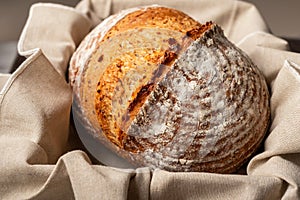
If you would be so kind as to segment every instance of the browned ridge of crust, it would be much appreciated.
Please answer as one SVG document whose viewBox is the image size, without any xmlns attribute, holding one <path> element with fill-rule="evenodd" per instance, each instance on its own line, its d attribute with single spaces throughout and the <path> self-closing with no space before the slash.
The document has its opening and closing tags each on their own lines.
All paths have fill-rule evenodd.
<svg viewBox="0 0 300 200">
<path fill-rule="evenodd" d="M 212 21 L 202 25 L 196 21 L 179 11 L 166 8 L 160 7 L 158 8 L 149 8 L 145 10 L 140 10 L 129 14 L 119 21 L 113 28 L 109 30 L 102 41 L 104 41 L 115 36 L 120 32 L 128 31 L 132 29 L 147 28 L 170 29 L 170 30 L 183 33 L 182 34 L 181 40 L 178 41 L 173 38 L 166 38 L 169 48 L 165 50 L 157 50 L 153 52 L 142 52 L 134 51 L 134 53 L 127 53 L 118 58 L 109 65 L 101 76 L 97 86 L 97 92 L 95 96 L 95 106 L 97 115 L 102 129 L 109 140 L 121 148 L 124 148 L 124 143 L 127 139 L 126 131 L 131 122 L 135 117 L 139 110 L 146 100 L 148 96 L 154 88 L 157 82 L 166 74 L 170 67 L 181 52 L 185 50 L 189 45 L 193 41 L 200 37 L 205 31 L 210 29 L 212 25 Z M 133 70 L 137 67 L 135 63 L 137 62 L 135 59 L 138 54 L 144 56 L 146 62 L 151 63 L 154 67 L 146 72 L 151 74 L 145 84 L 142 85 L 135 90 L 132 94 L 131 100 L 129 102 L 128 109 L 122 113 L 118 113 L 118 116 L 112 116 L 112 109 L 111 102 L 118 82 L 122 82 L 124 77 L 128 71 Z M 103 57 L 102 55 L 99 59 L 101 63 Z M 112 77 L 109 79 L 105 79 L 105 77 Z M 126 102 L 118 102 L 125 104 Z"/>
</svg>

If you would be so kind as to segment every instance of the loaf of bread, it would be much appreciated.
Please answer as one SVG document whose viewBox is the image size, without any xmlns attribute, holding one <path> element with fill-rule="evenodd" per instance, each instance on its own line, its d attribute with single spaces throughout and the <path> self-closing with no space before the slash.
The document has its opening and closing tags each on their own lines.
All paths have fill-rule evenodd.
<svg viewBox="0 0 300 200">
<path fill-rule="evenodd" d="M 137 166 L 146 166 L 153 169 L 158 168 L 170 171 L 199 171 L 221 173 L 233 173 L 242 166 L 257 149 L 263 139 L 268 127 L 269 117 L 269 97 L 268 88 L 263 76 L 249 57 L 226 38 L 221 28 L 213 22 L 202 24 L 180 11 L 162 6 L 154 5 L 125 10 L 108 18 L 91 31 L 81 43 L 71 59 L 69 72 L 70 82 L 73 88 L 77 113 L 84 125 L 97 139 L 121 156 Z"/>
</svg>

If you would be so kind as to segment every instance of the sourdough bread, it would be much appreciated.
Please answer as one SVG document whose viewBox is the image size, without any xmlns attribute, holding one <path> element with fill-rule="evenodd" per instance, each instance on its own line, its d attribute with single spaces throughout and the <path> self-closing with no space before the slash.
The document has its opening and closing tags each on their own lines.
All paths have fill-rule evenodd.
<svg viewBox="0 0 300 200">
<path fill-rule="evenodd" d="M 268 127 L 270 110 L 268 89 L 263 76 L 249 57 L 226 38 L 221 28 L 213 22 L 201 24 L 182 12 L 174 9 L 154 5 L 126 10 L 110 17 L 100 24 L 84 39 L 73 56 L 70 63 L 70 82 L 74 91 L 74 99 L 79 115 L 87 128 L 102 142 L 121 156 L 138 166 L 145 166 L 173 171 L 199 171 L 223 173 L 231 173 L 236 171 L 256 150 L 263 139 Z"/>
</svg>

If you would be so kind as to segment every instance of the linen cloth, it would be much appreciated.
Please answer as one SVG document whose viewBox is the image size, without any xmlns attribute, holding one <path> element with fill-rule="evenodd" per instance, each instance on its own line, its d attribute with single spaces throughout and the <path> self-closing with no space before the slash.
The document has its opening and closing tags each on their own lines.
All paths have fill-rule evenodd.
<svg viewBox="0 0 300 200">
<path fill-rule="evenodd" d="M 196 199 L 300 199 L 300 65 L 300 54 L 290 52 L 286 41 L 272 35 L 256 7 L 248 3 L 231 0 L 156 0 L 83 0 L 74 8 L 53 4 L 36 4 L 31 7 L 28 19 L 20 38 L 18 48 L 20 54 L 28 58 L 13 74 L 0 74 L 0 199 Z M 189 173 L 175 173 L 159 170 L 152 172 L 147 168 L 124 169 L 96 164 L 80 142 L 73 128 L 71 115 L 72 91 L 66 80 L 69 59 L 80 42 L 93 27 L 110 15 L 126 8 L 154 3 L 179 9 L 201 22 L 214 21 L 222 27 L 227 37 L 250 56 L 265 76 L 269 86 L 271 95 L 271 125 L 262 150 L 249 161 L 245 174 L 233 174 L 229 175 L 197 172 Z"/>
</svg>

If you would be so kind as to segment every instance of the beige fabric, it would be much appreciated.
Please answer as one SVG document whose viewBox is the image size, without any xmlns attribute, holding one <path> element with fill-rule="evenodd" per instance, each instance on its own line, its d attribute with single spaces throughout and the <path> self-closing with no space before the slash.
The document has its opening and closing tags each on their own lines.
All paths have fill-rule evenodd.
<svg viewBox="0 0 300 200">
<path fill-rule="evenodd" d="M 47 57 L 50 58 L 50 61 L 59 73 L 63 75 L 66 72 L 68 64 L 68 59 L 80 41 L 84 35 L 86 35 L 93 23 L 76 10 L 75 9 L 59 5 L 51 4 L 36 4 L 31 9 L 29 14 L 28 23 L 25 25 L 23 33 L 20 38 L 20 41 L 18 45 L 18 50 L 22 55 L 27 56 L 31 55 L 36 48 L 40 48 Z"/>
<path fill-rule="evenodd" d="M 156 0 L 125 0 L 83 0 L 75 9 L 51 4 L 37 4 L 31 8 L 30 15 L 19 42 L 19 52 L 29 58 L 11 76 L 0 74 L 0 151 L 0 199 L 300 199 L 300 91 L 300 55 L 288 51 L 286 42 L 268 33 L 268 29 L 256 8 L 250 4 L 231 0 Z M 110 14 L 128 7 L 157 3 L 183 10 L 201 22 L 212 20 L 220 24 L 229 38 L 249 54 L 267 78 L 272 94 L 271 100 L 272 118 L 269 135 L 264 143 L 264 150 L 251 159 L 247 167 L 247 175 L 226 175 L 207 173 L 174 173 L 158 170 L 151 173 L 148 168 L 130 169 L 126 170 L 93 164 L 70 126 L 70 117 L 72 98 L 72 92 L 64 77 L 69 59 L 75 48 L 92 27 Z"/>
</svg>

